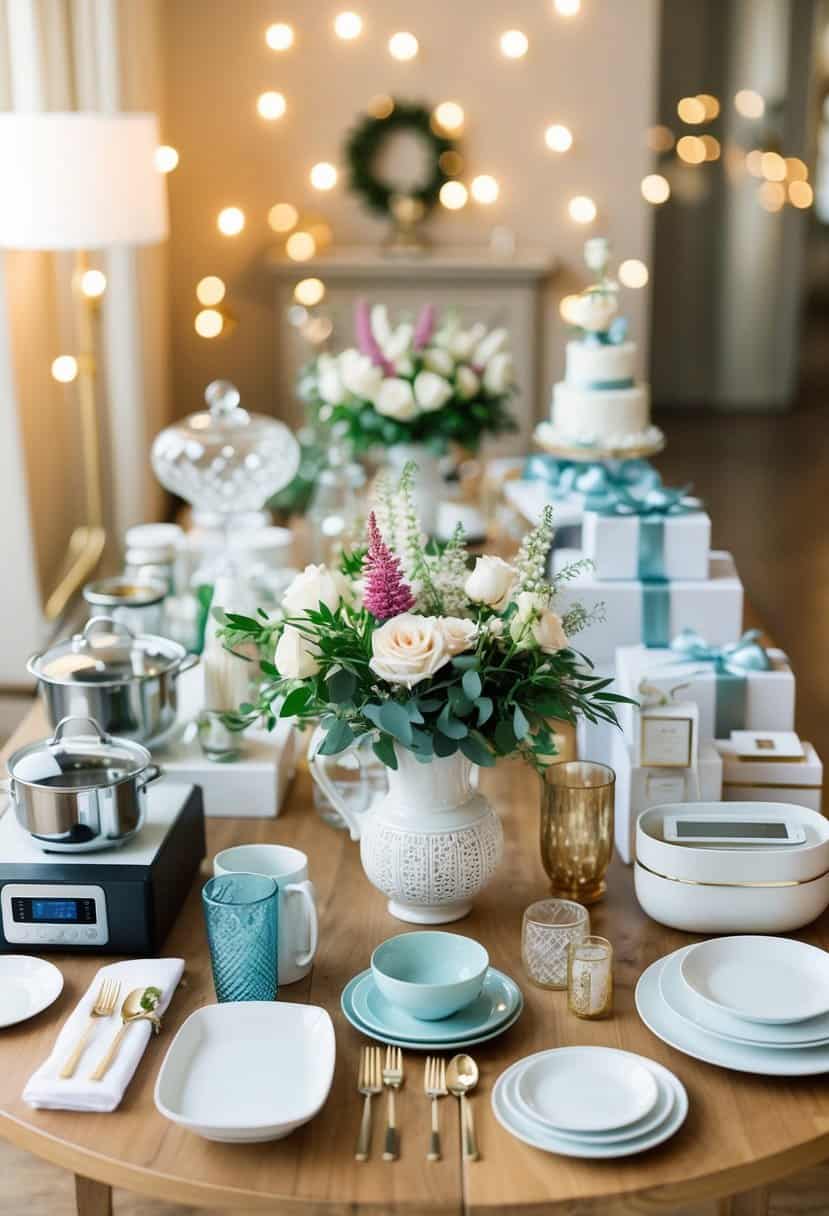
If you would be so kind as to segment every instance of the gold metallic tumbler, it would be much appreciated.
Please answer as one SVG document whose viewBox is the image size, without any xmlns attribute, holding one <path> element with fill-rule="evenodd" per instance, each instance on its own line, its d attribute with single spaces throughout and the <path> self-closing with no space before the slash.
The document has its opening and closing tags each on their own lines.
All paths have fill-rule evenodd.
<svg viewBox="0 0 829 1216">
<path fill-rule="evenodd" d="M 612 855 L 614 828 L 613 823 L 615 774 L 608 766 L 586 761 L 571 761 L 552 765 L 547 769 L 542 779 L 540 842 L 542 862 L 550 879 L 552 895 L 586 904 L 596 902 L 606 891 L 605 875 Z"/>
</svg>

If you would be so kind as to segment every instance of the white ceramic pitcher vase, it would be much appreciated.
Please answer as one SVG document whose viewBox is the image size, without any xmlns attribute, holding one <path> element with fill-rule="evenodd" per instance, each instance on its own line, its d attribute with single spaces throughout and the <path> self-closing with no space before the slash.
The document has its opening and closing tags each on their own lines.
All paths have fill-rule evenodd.
<svg viewBox="0 0 829 1216">
<path fill-rule="evenodd" d="M 325 733 L 318 729 L 309 748 L 309 765 L 313 777 L 348 824 L 352 839 L 360 842 L 362 864 L 369 881 L 389 898 L 388 911 L 400 920 L 421 924 L 440 924 L 460 919 L 470 911 L 473 899 L 489 881 L 503 856 L 503 835 L 500 820 L 491 805 L 472 785 L 473 764 L 459 754 L 422 763 L 403 747 L 396 747 L 398 769 L 388 769 L 389 792 L 375 798 L 364 813 L 357 813 L 341 797 L 326 773 L 326 758 L 317 752 Z"/>
</svg>

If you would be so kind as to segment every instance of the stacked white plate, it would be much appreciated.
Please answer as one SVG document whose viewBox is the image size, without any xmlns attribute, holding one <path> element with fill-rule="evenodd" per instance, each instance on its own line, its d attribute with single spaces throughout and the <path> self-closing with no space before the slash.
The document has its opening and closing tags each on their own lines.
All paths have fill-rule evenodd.
<svg viewBox="0 0 829 1216">
<path fill-rule="evenodd" d="M 646 1058 L 617 1049 L 598 1047 L 568 1047 L 539 1052 L 516 1062 L 500 1075 L 492 1093 L 492 1108 L 498 1122 L 515 1137 L 534 1147 L 568 1156 L 588 1158 L 614 1158 L 640 1153 L 661 1143 L 677 1132 L 687 1115 L 688 1097 L 680 1081 L 666 1068 Z"/>
<path fill-rule="evenodd" d="M 813 1075 L 829 1071 L 829 953 L 795 939 L 758 936 L 738 936 L 714 939 L 680 949 L 651 965 L 641 976 L 636 991 L 636 1007 L 644 1023 L 662 1040 L 693 1058 L 741 1071 L 771 1075 Z"/>
</svg>

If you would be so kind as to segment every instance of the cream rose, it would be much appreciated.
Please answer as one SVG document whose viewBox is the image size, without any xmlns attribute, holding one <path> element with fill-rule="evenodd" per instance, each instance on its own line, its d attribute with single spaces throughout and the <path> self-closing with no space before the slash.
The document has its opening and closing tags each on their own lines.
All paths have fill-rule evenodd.
<svg viewBox="0 0 829 1216">
<path fill-rule="evenodd" d="M 456 387 L 458 396 L 465 400 L 468 400 L 475 396 L 480 390 L 480 378 L 472 368 L 466 365 L 459 365 L 456 374 Z"/>
<path fill-rule="evenodd" d="M 441 409 L 452 396 L 452 387 L 446 379 L 432 371 L 423 370 L 415 377 L 413 386 L 415 399 L 420 407 L 424 412 L 431 412 Z"/>
<path fill-rule="evenodd" d="M 343 400 L 345 393 L 337 361 L 331 356 L 323 354 L 318 359 L 318 389 L 320 398 L 326 403 L 332 405 L 337 405 Z"/>
<path fill-rule="evenodd" d="M 464 585 L 465 592 L 471 601 L 481 603 L 501 612 L 508 604 L 518 576 L 515 567 L 496 556 L 485 555 L 477 558 L 475 566 Z"/>
<path fill-rule="evenodd" d="M 410 688 L 432 675 L 447 662 L 450 656 L 440 618 L 405 613 L 390 619 L 374 632 L 372 639 L 373 656 L 369 666 L 381 679 Z"/>
<path fill-rule="evenodd" d="M 439 347 L 430 347 L 423 352 L 423 362 L 426 368 L 442 376 L 447 377 L 451 375 L 454 365 L 453 359 L 447 350 Z"/>
<path fill-rule="evenodd" d="M 571 315 L 575 324 L 589 332 L 605 332 L 609 327 L 618 310 L 618 300 L 615 292 L 600 290 L 595 291 L 587 291 L 578 296 L 572 305 Z"/>
<path fill-rule="evenodd" d="M 376 395 L 374 403 L 377 410 L 382 415 L 398 420 L 404 421 L 412 418 L 419 412 L 414 396 L 411 384 L 407 381 L 394 376 L 384 379 Z"/>
<path fill-rule="evenodd" d="M 296 616 L 306 612 L 318 610 L 320 604 L 324 604 L 333 612 L 338 606 L 341 599 L 348 601 L 352 598 L 351 587 L 344 575 L 337 571 L 332 571 L 323 565 L 308 565 L 302 572 L 295 576 L 283 595 L 283 610 L 287 616 Z"/>
<path fill-rule="evenodd" d="M 295 627 L 290 624 L 286 626 L 274 651 L 274 663 L 282 678 L 303 679 L 316 675 L 319 670 L 319 665 L 316 658 L 317 652 L 312 643 Z"/>
<path fill-rule="evenodd" d="M 532 592 L 521 592 L 516 599 L 517 610 L 510 623 L 510 634 L 519 649 L 527 649 L 534 645 L 546 653 L 554 653 L 559 650 L 567 648 L 569 643 L 560 618 L 549 606 L 545 598 Z"/>
<path fill-rule="evenodd" d="M 439 619 L 447 650 L 451 657 L 472 648 L 476 641 L 477 631 L 475 623 L 467 619 L 455 617 L 441 617 Z"/>
<path fill-rule="evenodd" d="M 492 395 L 500 395 L 506 392 L 512 385 L 514 381 L 514 367 L 512 357 L 508 352 L 501 352 L 493 356 L 485 368 L 483 375 L 483 384 L 486 391 Z"/>
<path fill-rule="evenodd" d="M 503 349 L 507 341 L 507 329 L 499 327 L 487 334 L 478 345 L 472 357 L 472 362 L 479 366 L 485 366 L 499 352 Z"/>
<path fill-rule="evenodd" d="M 344 388 L 350 393 L 360 398 L 373 401 L 382 383 L 383 375 L 381 369 L 373 364 L 370 357 L 350 348 L 339 356 L 339 372 Z"/>
</svg>

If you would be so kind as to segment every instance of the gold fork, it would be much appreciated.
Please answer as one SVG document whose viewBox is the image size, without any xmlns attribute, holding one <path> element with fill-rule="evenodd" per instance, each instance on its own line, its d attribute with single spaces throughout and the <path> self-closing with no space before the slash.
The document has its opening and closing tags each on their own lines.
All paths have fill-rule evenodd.
<svg viewBox="0 0 829 1216">
<path fill-rule="evenodd" d="M 427 1098 L 431 1099 L 431 1133 L 429 1150 L 427 1154 L 427 1161 L 439 1161 L 441 1157 L 438 1099 L 447 1096 L 448 1092 L 446 1084 L 446 1068 L 445 1061 L 437 1057 L 427 1056 L 425 1065 L 424 1078 L 424 1088 Z"/>
<path fill-rule="evenodd" d="M 66 1079 L 72 1077 L 76 1069 L 81 1056 L 87 1044 L 97 1018 L 110 1017 L 115 1011 L 120 993 L 120 982 L 108 978 L 102 982 L 89 1016 L 88 1022 L 83 1032 L 79 1037 L 75 1047 L 67 1059 L 59 1074 L 60 1078 Z"/>
<path fill-rule="evenodd" d="M 358 1079 L 358 1090 L 364 1097 L 363 1112 L 355 1155 L 356 1161 L 366 1161 L 369 1155 L 371 1135 L 371 1098 L 382 1091 L 380 1047 L 362 1047 L 361 1052 Z"/>
<path fill-rule="evenodd" d="M 400 1048 L 387 1046 L 383 1071 L 383 1082 L 388 1091 L 387 1126 L 383 1159 L 387 1161 L 396 1160 L 399 1156 L 399 1137 L 396 1125 L 395 1106 L 395 1093 L 402 1085 L 404 1077 L 403 1070 L 402 1052 Z"/>
</svg>

